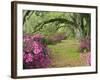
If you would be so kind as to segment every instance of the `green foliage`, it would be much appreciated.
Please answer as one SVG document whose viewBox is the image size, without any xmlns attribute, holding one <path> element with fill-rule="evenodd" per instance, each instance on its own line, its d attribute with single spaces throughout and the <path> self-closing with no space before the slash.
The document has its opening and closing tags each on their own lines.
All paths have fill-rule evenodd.
<svg viewBox="0 0 100 80">
<path fill-rule="evenodd" d="M 74 13 L 62 12 L 42 11 L 35 11 L 23 10 L 23 29 L 25 33 L 40 33 L 46 36 L 51 35 L 52 35 L 57 32 L 66 32 L 66 35 L 70 38 L 78 38 L 83 37 L 90 36 L 90 16 L 92 15 L 85 13 Z"/>
<path fill-rule="evenodd" d="M 53 35 L 56 31 L 56 27 L 55 24 L 50 23 L 45 25 L 44 26 L 39 32 L 44 35 L 47 36 Z"/>
</svg>

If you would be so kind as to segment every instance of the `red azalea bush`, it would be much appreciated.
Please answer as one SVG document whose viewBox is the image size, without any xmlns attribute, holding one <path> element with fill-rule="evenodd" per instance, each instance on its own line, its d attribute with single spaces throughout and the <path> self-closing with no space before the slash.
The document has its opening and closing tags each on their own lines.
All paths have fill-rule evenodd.
<svg viewBox="0 0 100 80">
<path fill-rule="evenodd" d="M 38 34 L 28 35 L 30 34 L 24 34 L 23 39 L 23 45 L 24 43 L 23 48 L 23 68 L 25 69 L 40 68 L 44 68 L 48 67 L 51 62 L 49 58 L 48 53 L 47 46 L 42 40 L 44 37 L 42 35 Z"/>
</svg>

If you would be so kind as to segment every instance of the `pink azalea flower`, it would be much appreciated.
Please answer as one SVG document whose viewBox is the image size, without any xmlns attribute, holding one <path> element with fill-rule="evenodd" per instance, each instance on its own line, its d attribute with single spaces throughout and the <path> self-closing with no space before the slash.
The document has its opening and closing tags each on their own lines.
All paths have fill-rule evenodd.
<svg viewBox="0 0 100 80">
<path fill-rule="evenodd" d="M 51 59 L 50 61 L 48 54 L 48 50 L 47 50 L 45 46 L 44 48 L 45 45 L 41 43 L 41 39 L 44 37 L 40 34 L 36 34 L 29 36 L 31 35 L 25 34 L 23 38 L 24 38 L 23 42 L 24 40 L 24 46 L 23 44 L 24 48 L 23 46 L 24 49 L 23 50 L 24 54 L 23 52 L 24 56 L 23 54 L 23 60 L 25 64 L 24 65 L 24 69 L 36 68 L 49 67 L 47 66 L 51 63 Z"/>
<path fill-rule="evenodd" d="M 91 53 L 89 53 L 87 59 L 87 64 L 90 65 L 91 65 Z"/>
<path fill-rule="evenodd" d="M 40 54 L 38 53 L 42 52 L 42 48 L 40 44 L 41 43 L 39 43 L 35 41 L 33 42 L 34 52 L 33 50 L 34 54 Z"/>
<path fill-rule="evenodd" d="M 41 34 L 35 34 L 31 36 L 32 39 L 36 38 L 40 38 L 38 39 L 42 38 L 42 35 Z"/>
<path fill-rule="evenodd" d="M 24 32 L 23 39 L 24 43 L 25 41 L 29 41 L 31 37 L 29 34 L 25 34 Z"/>
<path fill-rule="evenodd" d="M 33 55 L 31 53 L 25 54 L 24 52 L 24 59 L 26 63 L 28 62 L 32 62 L 33 60 Z"/>
</svg>

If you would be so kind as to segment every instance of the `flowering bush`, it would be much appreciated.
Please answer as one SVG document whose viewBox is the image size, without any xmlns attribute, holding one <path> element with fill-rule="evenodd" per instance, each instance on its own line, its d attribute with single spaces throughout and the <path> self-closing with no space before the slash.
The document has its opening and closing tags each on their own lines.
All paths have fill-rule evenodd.
<svg viewBox="0 0 100 80">
<path fill-rule="evenodd" d="M 90 38 L 83 38 L 81 39 L 80 40 L 80 52 L 86 52 L 90 51 L 91 42 Z"/>
<path fill-rule="evenodd" d="M 23 39 L 24 39 L 23 42 L 24 43 L 23 48 L 23 68 L 25 69 L 40 68 L 48 67 L 51 62 L 48 55 L 47 45 L 45 44 L 46 43 L 41 40 L 45 37 L 41 36 L 43 35 L 37 34 L 32 35 L 24 34 Z"/>
<path fill-rule="evenodd" d="M 27 62 L 32 62 L 33 61 L 32 58 L 33 60 L 33 55 L 30 53 L 24 53 L 24 60 L 27 64 Z"/>
<path fill-rule="evenodd" d="M 89 53 L 87 59 L 87 64 L 90 65 L 91 65 L 91 53 Z"/>
<path fill-rule="evenodd" d="M 88 52 L 85 54 L 80 54 L 81 65 L 82 64 L 84 64 L 90 66 L 91 64 L 91 54 L 92 53 Z"/>
<path fill-rule="evenodd" d="M 54 44 L 58 42 L 62 42 L 60 41 L 63 40 L 67 38 L 66 34 L 64 33 L 56 33 L 52 35 L 47 38 L 48 40 L 48 44 Z"/>
</svg>

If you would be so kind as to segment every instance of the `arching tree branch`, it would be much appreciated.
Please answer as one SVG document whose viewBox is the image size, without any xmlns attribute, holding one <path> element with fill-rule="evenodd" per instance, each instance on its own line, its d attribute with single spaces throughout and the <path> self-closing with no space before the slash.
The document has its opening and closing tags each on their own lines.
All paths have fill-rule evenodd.
<svg viewBox="0 0 100 80">
<path fill-rule="evenodd" d="M 60 23 L 64 23 L 74 25 L 76 26 L 76 24 L 69 20 L 62 18 L 56 18 L 52 19 L 49 19 L 51 20 L 45 21 L 43 22 L 38 24 L 38 25 L 35 26 L 35 31 L 33 33 L 38 31 L 43 28 L 44 25 L 52 22 L 58 21 Z"/>
</svg>

